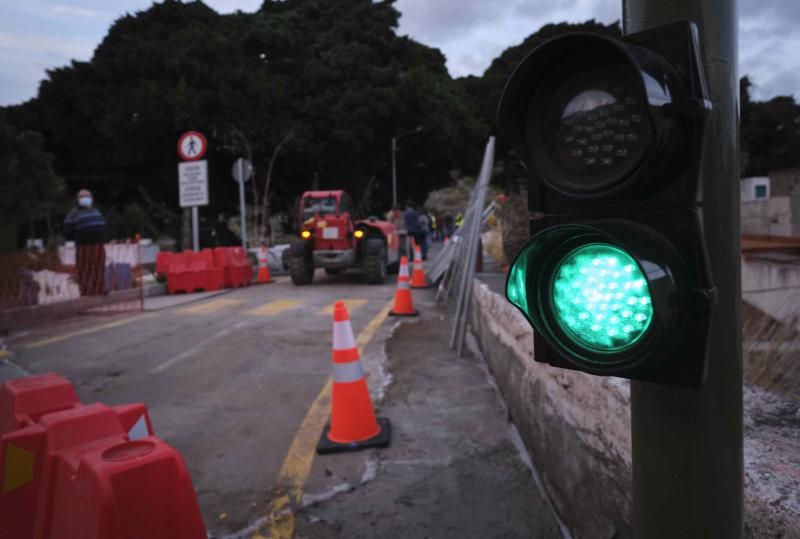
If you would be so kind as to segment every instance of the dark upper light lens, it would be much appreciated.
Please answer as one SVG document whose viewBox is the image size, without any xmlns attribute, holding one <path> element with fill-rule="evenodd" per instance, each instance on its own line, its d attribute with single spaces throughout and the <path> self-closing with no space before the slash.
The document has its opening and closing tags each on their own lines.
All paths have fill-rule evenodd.
<svg viewBox="0 0 800 539">
<path fill-rule="evenodd" d="M 602 176 L 624 166 L 639 153 L 643 135 L 645 112 L 644 105 L 638 97 L 634 97 L 622 86 L 608 87 L 600 85 L 595 88 L 570 91 L 566 97 L 562 91 L 557 94 L 555 102 L 566 102 L 559 115 L 553 154 L 556 164 L 566 172 L 590 182 L 592 177 Z"/>
<path fill-rule="evenodd" d="M 646 279 L 634 259 L 622 249 L 609 244 L 596 243 L 578 247 L 567 254 L 556 266 L 550 291 L 554 317 L 559 326 L 572 341 L 582 347 L 601 352 L 616 352 L 630 347 L 642 338 L 653 320 L 652 300 Z"/>
</svg>

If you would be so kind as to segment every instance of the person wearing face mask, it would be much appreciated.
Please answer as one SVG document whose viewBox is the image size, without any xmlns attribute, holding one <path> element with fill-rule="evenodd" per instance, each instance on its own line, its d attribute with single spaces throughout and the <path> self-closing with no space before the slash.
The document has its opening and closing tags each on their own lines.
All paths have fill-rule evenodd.
<svg viewBox="0 0 800 539">
<path fill-rule="evenodd" d="M 83 188 L 77 195 L 77 205 L 68 214 L 64 222 L 64 233 L 67 239 L 76 242 L 76 263 L 78 282 L 81 295 L 86 296 L 103 295 L 105 291 L 105 243 L 109 237 L 106 222 L 102 215 L 94 206 L 91 192 Z"/>
</svg>

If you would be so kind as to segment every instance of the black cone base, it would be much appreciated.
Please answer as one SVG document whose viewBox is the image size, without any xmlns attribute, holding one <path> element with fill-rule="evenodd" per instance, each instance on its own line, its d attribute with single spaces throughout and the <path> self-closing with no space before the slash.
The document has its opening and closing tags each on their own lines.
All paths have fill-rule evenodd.
<svg viewBox="0 0 800 539">
<path fill-rule="evenodd" d="M 366 440 L 355 442 L 345 443 L 333 442 L 328 437 L 328 433 L 330 429 L 330 424 L 326 424 L 317 447 L 317 454 L 327 454 L 341 452 L 350 452 L 368 448 L 384 448 L 390 446 L 391 432 L 391 424 L 388 418 L 382 417 L 376 418 L 380 428 L 379 433 L 375 436 Z"/>
<path fill-rule="evenodd" d="M 399 316 L 410 317 L 414 317 L 419 315 L 419 311 L 416 311 L 416 310 L 411 313 L 396 313 L 392 310 L 389 314 L 389 316 Z"/>
</svg>

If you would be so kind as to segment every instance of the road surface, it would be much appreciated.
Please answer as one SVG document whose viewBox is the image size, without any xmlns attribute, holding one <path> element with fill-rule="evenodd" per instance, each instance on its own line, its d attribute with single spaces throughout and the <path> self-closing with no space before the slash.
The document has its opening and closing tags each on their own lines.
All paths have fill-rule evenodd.
<svg viewBox="0 0 800 539">
<path fill-rule="evenodd" d="M 272 284 L 238 289 L 187 303 L 192 297 L 155 298 L 144 313 L 85 317 L 5 339 L 9 352 L 0 371 L 0 380 L 29 373 L 56 372 L 73 382 L 82 401 L 114 404 L 141 402 L 147 404 L 156 434 L 178 449 L 188 464 L 210 536 L 217 538 L 320 537 L 558 537 L 557 525 L 514 445 L 502 404 L 477 358 L 456 360 L 444 344 L 449 327 L 445 311 L 433 303 L 433 290 L 414 291 L 422 317 L 401 321 L 387 316 L 395 285 L 366 286 L 357 272 L 330 277 L 318 270 L 314 284 L 297 288 L 284 276 Z M 332 304 L 338 300 L 346 300 L 378 413 L 389 416 L 395 426 L 391 449 L 316 457 L 314 449 L 329 412 Z"/>
</svg>

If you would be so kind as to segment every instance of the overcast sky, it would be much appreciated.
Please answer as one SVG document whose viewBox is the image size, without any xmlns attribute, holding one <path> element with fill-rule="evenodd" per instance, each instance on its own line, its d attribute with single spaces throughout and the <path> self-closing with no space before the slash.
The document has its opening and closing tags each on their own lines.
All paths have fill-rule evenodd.
<svg viewBox="0 0 800 539">
<path fill-rule="evenodd" d="M 580 22 L 593 18 L 606 24 L 621 18 L 621 0 L 398 0 L 396 5 L 402 14 L 399 31 L 423 43 L 441 49 L 447 57 L 450 73 L 455 77 L 471 74 L 480 75 L 505 48 L 516 45 L 547 22 Z M 35 96 L 46 69 L 65 65 L 72 59 L 89 60 L 113 21 L 122 15 L 145 9 L 153 2 L 146 0 L 0 0 L 0 105 L 16 104 Z M 800 100 L 800 0 L 740 0 L 740 75 L 750 74 L 756 99 L 767 99 L 776 95 L 792 94 Z M 207 4 L 219 12 L 256 11 L 262 0 L 206 0 Z"/>
</svg>

